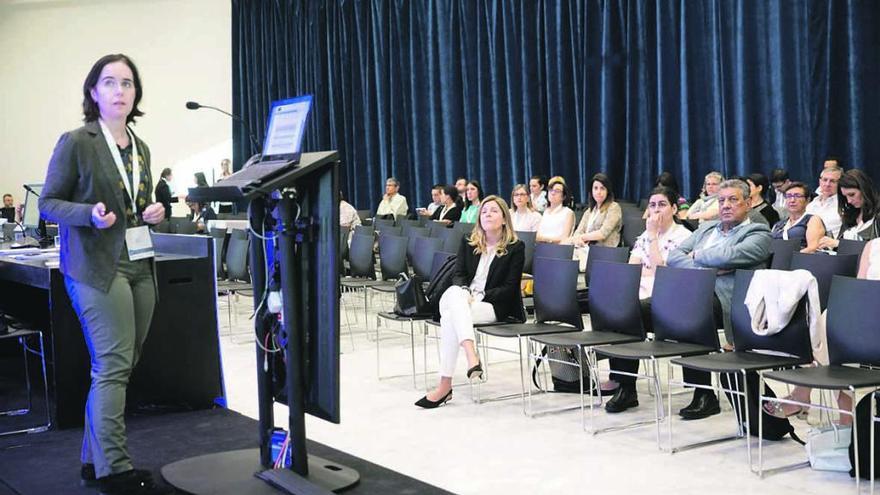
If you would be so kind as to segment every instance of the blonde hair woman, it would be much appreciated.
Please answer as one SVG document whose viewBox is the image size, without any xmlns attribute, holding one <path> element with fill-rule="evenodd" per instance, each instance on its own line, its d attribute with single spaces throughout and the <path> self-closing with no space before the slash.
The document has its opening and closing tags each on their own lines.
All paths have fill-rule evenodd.
<svg viewBox="0 0 880 495">
<path fill-rule="evenodd" d="M 458 251 L 453 283 L 443 294 L 439 302 L 440 320 L 440 381 L 437 387 L 414 404 L 420 407 L 431 409 L 444 404 L 452 399 L 452 379 L 460 347 L 464 348 L 468 363 L 467 379 L 481 378 L 483 370 L 474 344 L 474 324 L 511 320 L 520 322 L 525 320 L 520 291 L 520 283 L 524 261 L 524 245 L 516 236 L 507 204 L 501 197 L 491 195 L 481 201 L 477 221 L 472 233 L 463 239 Z"/>
</svg>

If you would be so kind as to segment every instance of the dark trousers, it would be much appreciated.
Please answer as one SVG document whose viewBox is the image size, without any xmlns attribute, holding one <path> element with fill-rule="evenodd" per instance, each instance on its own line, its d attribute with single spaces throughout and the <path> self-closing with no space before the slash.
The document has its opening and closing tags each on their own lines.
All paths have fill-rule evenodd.
<svg viewBox="0 0 880 495">
<path fill-rule="evenodd" d="M 639 368 L 639 361 L 627 359 L 610 358 L 609 362 L 609 366 L 612 371 L 609 378 L 619 383 L 622 388 L 635 389 L 635 377 L 614 373 L 614 371 L 620 371 L 632 373 L 637 373 Z M 685 368 L 683 370 L 683 377 L 685 382 L 700 385 L 711 385 L 711 373 Z M 651 314 L 651 298 L 640 300 L 642 319 L 646 332 L 653 333 L 653 328 Z M 722 329 L 723 325 L 721 306 L 719 301 L 716 296 L 714 299 L 713 310 L 717 327 Z"/>
</svg>

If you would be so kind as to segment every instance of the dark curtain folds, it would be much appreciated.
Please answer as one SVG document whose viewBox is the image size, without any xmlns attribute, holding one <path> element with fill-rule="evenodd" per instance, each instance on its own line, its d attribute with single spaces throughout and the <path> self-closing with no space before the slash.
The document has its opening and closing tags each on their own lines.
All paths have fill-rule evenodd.
<svg viewBox="0 0 880 495">
<path fill-rule="evenodd" d="M 376 208 L 387 176 L 397 176 L 412 207 L 429 202 L 430 186 L 464 176 L 479 180 L 486 191 L 508 198 L 511 187 L 535 174 L 563 175 L 574 188 L 579 201 L 586 201 L 591 175 L 600 171 L 610 174 L 618 196 L 636 199 L 645 195 L 661 170 L 675 173 L 686 196 L 697 195 L 705 173 L 717 169 L 727 176 L 784 167 L 795 178 L 814 183 L 824 156 L 839 155 L 847 168 L 860 167 L 880 179 L 880 90 L 880 2 L 829 0 L 797 1 L 565 1 L 365 0 L 232 0 L 233 109 L 262 138 L 270 101 L 311 92 L 316 99 L 306 136 L 305 150 L 339 149 L 345 165 L 342 180 L 345 195 L 359 208 Z M 233 144 L 236 167 L 254 152 L 243 130 L 235 126 Z"/>
</svg>

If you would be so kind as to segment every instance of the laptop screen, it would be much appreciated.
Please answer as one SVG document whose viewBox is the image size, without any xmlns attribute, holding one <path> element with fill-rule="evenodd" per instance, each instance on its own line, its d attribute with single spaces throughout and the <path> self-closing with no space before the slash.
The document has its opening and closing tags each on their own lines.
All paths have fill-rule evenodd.
<svg viewBox="0 0 880 495">
<path fill-rule="evenodd" d="M 273 102 L 270 109 L 266 135 L 261 161 L 276 160 L 287 160 L 298 162 L 299 160 L 306 122 L 312 103 L 313 95 L 305 95 L 297 97 Z"/>
</svg>

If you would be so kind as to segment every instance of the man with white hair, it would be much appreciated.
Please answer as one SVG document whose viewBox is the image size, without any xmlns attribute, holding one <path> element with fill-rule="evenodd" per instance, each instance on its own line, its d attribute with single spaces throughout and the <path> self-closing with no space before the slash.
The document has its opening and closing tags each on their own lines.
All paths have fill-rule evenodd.
<svg viewBox="0 0 880 495">
<path fill-rule="evenodd" d="M 838 194 L 837 196 L 838 183 L 843 173 L 842 169 L 834 165 L 824 168 L 820 175 L 818 194 L 806 207 L 806 213 L 818 216 L 824 222 L 827 237 L 836 238 L 842 222 L 838 208 Z"/>
<path fill-rule="evenodd" d="M 397 179 L 393 177 L 389 177 L 386 181 L 386 191 L 377 209 L 376 218 L 389 218 L 393 219 L 399 216 L 406 216 L 408 209 L 407 199 L 402 195 L 398 193 L 399 187 L 399 183 Z"/>
</svg>

